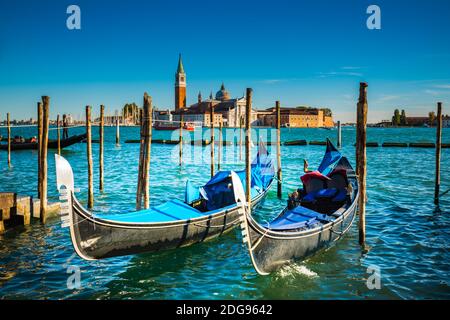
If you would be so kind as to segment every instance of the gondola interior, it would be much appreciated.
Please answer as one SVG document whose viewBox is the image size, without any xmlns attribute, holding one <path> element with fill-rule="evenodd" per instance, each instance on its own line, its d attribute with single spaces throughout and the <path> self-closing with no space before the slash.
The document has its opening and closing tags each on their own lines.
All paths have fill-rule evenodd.
<svg viewBox="0 0 450 320">
<path fill-rule="evenodd" d="M 269 229 L 279 231 L 300 231 L 318 227 L 332 222 L 344 213 L 352 203 L 354 196 L 354 188 L 348 177 L 348 173 L 354 174 L 348 162 L 347 158 L 343 157 L 328 140 L 327 143 L 327 150 L 318 170 L 308 172 L 301 176 L 302 187 L 298 189 L 290 195 L 287 207 L 283 210 L 281 214 L 272 221 L 263 226 Z"/>
<path fill-rule="evenodd" d="M 110 214 L 93 214 L 95 218 L 117 222 L 130 223 L 146 223 L 165 222 L 194 219 L 200 217 L 214 214 L 228 208 L 232 208 L 236 206 L 231 179 L 231 171 L 220 171 L 207 183 L 202 187 L 193 187 L 189 179 L 186 185 L 185 197 L 185 201 L 174 199 L 153 207 L 149 209 L 126 213 Z M 260 178 L 258 172 L 259 166 L 255 164 L 252 169 L 251 193 L 253 199 L 263 193 L 269 186 L 273 177 L 265 175 L 269 179 L 265 180 Z M 245 171 L 238 171 L 241 181 L 245 186 Z"/>
<path fill-rule="evenodd" d="M 332 222 L 337 218 L 351 205 L 353 188 L 347 177 L 347 171 L 343 169 L 335 169 L 326 176 L 319 171 L 315 171 L 307 173 L 301 177 L 303 186 L 293 193 L 288 201 L 288 205 L 278 217 L 264 226 L 272 230 L 299 231 L 317 227 Z"/>
</svg>

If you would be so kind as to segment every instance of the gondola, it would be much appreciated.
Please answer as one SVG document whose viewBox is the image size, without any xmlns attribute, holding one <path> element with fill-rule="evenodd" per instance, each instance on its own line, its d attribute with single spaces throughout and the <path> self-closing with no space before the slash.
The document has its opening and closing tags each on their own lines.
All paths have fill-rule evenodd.
<svg viewBox="0 0 450 320">
<path fill-rule="evenodd" d="M 259 274 L 266 275 L 295 260 L 302 260 L 331 245 L 341 238 L 350 228 L 355 217 L 359 195 L 357 179 L 354 171 L 348 160 L 327 139 L 327 147 L 325 155 L 317 171 L 305 173 L 301 178 L 304 186 L 296 192 L 300 195 L 293 200 L 288 200 L 288 206 L 274 219 L 269 223 L 262 224 L 256 221 L 247 211 L 243 186 L 239 184 L 239 179 L 232 173 L 235 198 L 240 206 L 243 241 L 249 252 L 253 266 Z"/>
<path fill-rule="evenodd" d="M 111 257 L 172 249 L 187 246 L 219 236 L 228 231 L 239 224 L 239 208 L 235 201 L 231 181 L 231 171 L 219 171 L 203 187 L 194 187 L 189 180 L 187 181 L 184 201 L 174 199 L 146 210 L 137 211 L 119 214 L 94 214 L 87 211 L 77 199 L 74 193 L 74 182 L 73 173 L 69 163 L 61 156 L 55 155 L 56 162 L 57 186 L 60 193 L 60 199 L 65 201 L 62 205 L 61 213 L 64 226 L 69 226 L 72 243 L 77 254 L 87 260 L 93 260 Z M 264 145 L 260 144 L 258 153 L 252 165 L 252 178 L 251 182 L 252 202 L 255 206 L 260 203 L 266 195 L 273 182 L 274 174 L 273 162 Z M 245 170 L 237 172 L 240 179 L 245 180 Z"/>
<path fill-rule="evenodd" d="M 11 142 L 10 146 L 12 151 L 19 150 L 33 150 L 33 149 L 37 150 L 38 146 L 38 142 L 29 142 L 17 143 Z M 82 135 L 77 135 L 69 137 L 70 138 L 62 139 L 60 141 L 60 145 L 61 149 L 72 145 L 80 142 L 86 139 L 86 134 L 80 134 Z M 51 149 L 57 149 L 58 147 L 58 141 L 56 140 L 49 140 L 48 143 L 48 148 Z M 5 150 L 9 149 L 7 144 L 0 144 L 0 150 Z"/>
</svg>

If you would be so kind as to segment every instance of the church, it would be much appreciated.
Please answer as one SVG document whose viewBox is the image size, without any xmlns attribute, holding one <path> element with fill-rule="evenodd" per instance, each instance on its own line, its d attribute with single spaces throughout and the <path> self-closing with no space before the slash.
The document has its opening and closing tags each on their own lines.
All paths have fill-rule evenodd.
<svg viewBox="0 0 450 320">
<path fill-rule="evenodd" d="M 155 119 L 169 123 L 173 121 L 180 121 L 189 122 L 208 127 L 211 125 L 211 121 L 214 121 L 214 126 L 217 127 L 221 124 L 225 127 L 239 127 L 241 122 L 243 126 L 245 120 L 246 96 L 232 98 L 224 83 L 213 97 L 212 91 L 207 99 L 204 99 L 199 91 L 196 103 L 187 107 L 187 81 L 186 74 L 180 53 L 177 70 L 175 74 L 174 111 L 167 110 L 155 112 Z M 299 106 L 297 107 L 285 107 L 281 108 L 281 125 L 287 127 L 309 128 L 320 127 L 333 127 L 334 125 L 331 110 L 327 108 L 313 108 L 305 106 Z M 253 108 L 251 116 L 251 126 L 275 126 L 276 113 L 275 108 L 272 107 L 267 109 L 259 111 Z M 214 106 L 214 119 L 210 119 L 211 106 Z M 174 122 L 173 127 L 179 127 Z"/>
<path fill-rule="evenodd" d="M 196 103 L 188 107 L 186 106 L 186 89 L 187 85 L 186 76 L 181 56 L 180 54 L 177 69 L 175 76 L 175 109 L 172 114 L 172 121 L 180 121 L 181 115 L 184 122 L 200 122 L 205 126 L 210 126 L 211 122 L 210 116 L 211 106 L 214 106 L 214 124 L 217 128 L 221 122 L 224 127 L 239 127 L 240 120 L 244 121 L 246 101 L 246 97 L 232 98 L 230 94 L 226 89 L 223 82 L 220 88 L 213 97 L 212 91 L 208 99 L 203 99 L 199 91 Z M 253 109 L 251 118 L 253 122 L 257 120 L 257 111 Z"/>
</svg>

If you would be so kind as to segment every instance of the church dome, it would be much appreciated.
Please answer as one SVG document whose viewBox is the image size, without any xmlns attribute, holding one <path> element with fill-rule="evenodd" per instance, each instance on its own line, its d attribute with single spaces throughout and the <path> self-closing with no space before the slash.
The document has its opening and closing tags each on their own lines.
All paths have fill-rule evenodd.
<svg viewBox="0 0 450 320">
<path fill-rule="evenodd" d="M 228 91 L 225 88 L 224 84 L 222 83 L 220 90 L 216 93 L 216 97 L 215 95 L 216 100 L 226 100 L 230 99 L 230 95 Z"/>
</svg>

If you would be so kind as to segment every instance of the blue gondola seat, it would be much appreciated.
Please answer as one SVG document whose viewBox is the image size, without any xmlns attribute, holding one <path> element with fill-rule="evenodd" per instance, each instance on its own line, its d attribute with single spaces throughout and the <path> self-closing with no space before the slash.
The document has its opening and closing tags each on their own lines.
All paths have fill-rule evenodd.
<svg viewBox="0 0 450 320">
<path fill-rule="evenodd" d="M 335 197 L 338 192 L 336 188 L 325 188 L 327 189 L 322 189 L 316 192 L 315 198 L 318 199 L 329 199 Z"/>
<path fill-rule="evenodd" d="M 332 201 L 335 202 L 342 202 L 346 200 L 347 198 L 347 191 L 346 189 L 342 189 L 341 191 L 340 189 L 336 196 L 332 198 Z"/>
<path fill-rule="evenodd" d="M 320 223 L 326 223 L 331 222 L 335 219 L 333 217 L 329 217 L 325 215 L 302 206 L 298 206 L 291 210 L 287 211 L 287 212 L 270 223 L 266 225 L 269 229 L 276 230 L 292 230 L 312 227 Z"/>
</svg>

